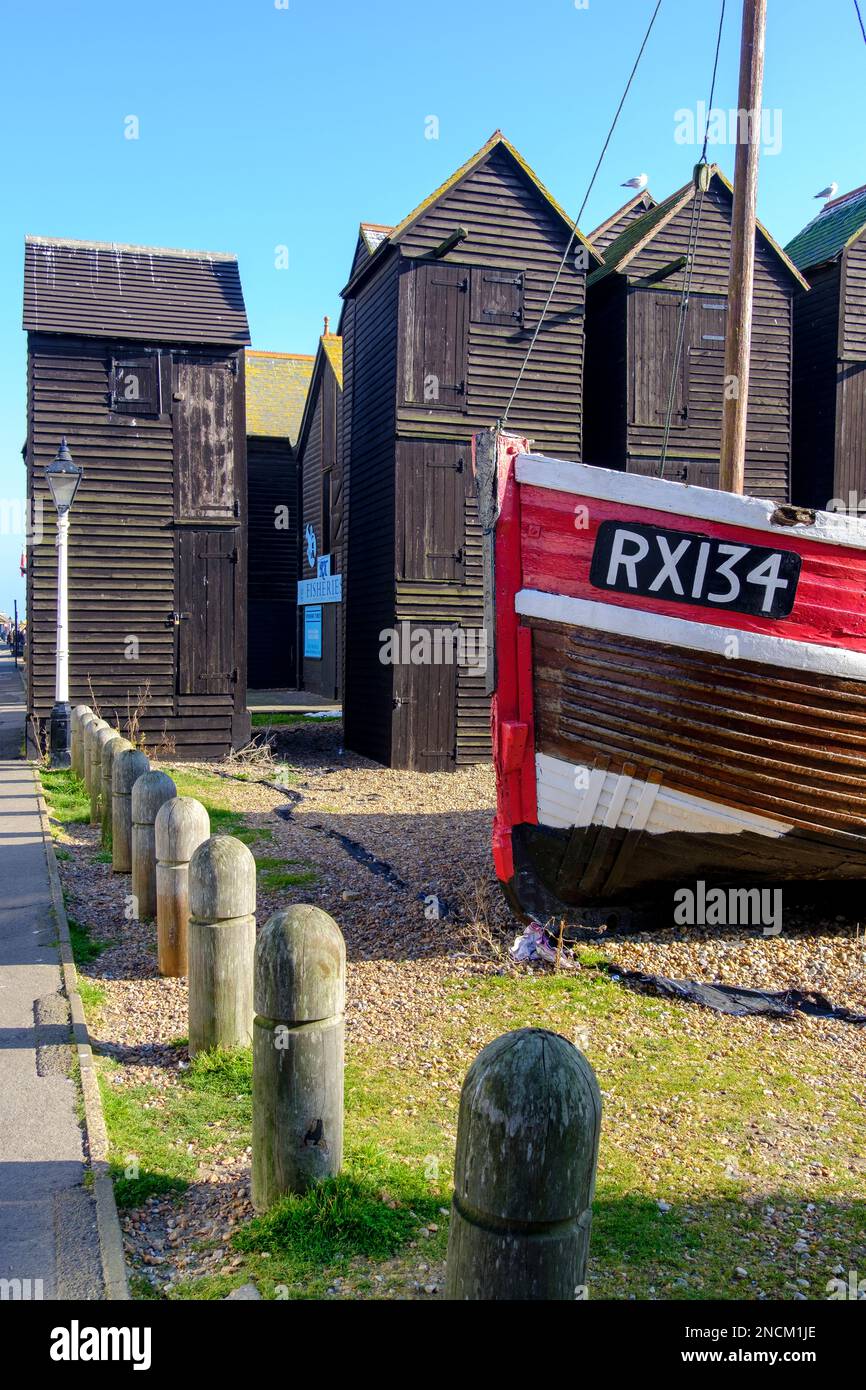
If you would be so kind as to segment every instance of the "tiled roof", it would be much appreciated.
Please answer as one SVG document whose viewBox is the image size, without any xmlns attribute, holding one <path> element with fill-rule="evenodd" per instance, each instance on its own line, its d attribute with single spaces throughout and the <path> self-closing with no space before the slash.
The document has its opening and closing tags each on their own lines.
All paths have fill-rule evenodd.
<svg viewBox="0 0 866 1390">
<path fill-rule="evenodd" d="M 248 436 L 288 438 L 293 447 L 297 441 L 307 390 L 313 369 L 314 359 L 312 355 L 248 351 L 246 355 L 246 427 Z"/>
<path fill-rule="evenodd" d="M 31 331 L 159 342 L 210 343 L 240 346 L 250 343 L 249 331 L 236 257 L 221 253 L 38 237 L 25 237 L 24 328 Z"/>
<path fill-rule="evenodd" d="M 379 245 L 393 233 L 394 228 L 382 224 L 360 223 L 360 231 L 368 251 L 372 255 L 378 249 Z"/>
<path fill-rule="evenodd" d="M 342 391 L 343 383 L 343 370 L 342 337 L 334 334 L 326 334 L 321 339 L 321 344 L 334 372 L 338 386 Z"/>
<path fill-rule="evenodd" d="M 866 230 L 866 185 L 827 203 L 818 215 L 787 244 L 786 252 L 802 271 L 834 259 L 844 251 L 848 244 Z"/>
<path fill-rule="evenodd" d="M 683 207 L 690 202 L 695 191 L 694 184 L 691 180 L 687 185 L 678 190 L 648 212 L 635 220 L 606 248 L 604 255 L 604 265 L 589 276 L 588 285 L 592 286 L 614 271 L 624 271 L 633 257 L 642 246 Z M 762 224 L 757 222 L 758 232 L 783 263 L 791 275 L 806 289 L 808 285 L 794 263 Z M 717 165 L 710 165 L 711 178 L 719 181 L 729 194 L 733 194 L 733 187 Z"/>
</svg>

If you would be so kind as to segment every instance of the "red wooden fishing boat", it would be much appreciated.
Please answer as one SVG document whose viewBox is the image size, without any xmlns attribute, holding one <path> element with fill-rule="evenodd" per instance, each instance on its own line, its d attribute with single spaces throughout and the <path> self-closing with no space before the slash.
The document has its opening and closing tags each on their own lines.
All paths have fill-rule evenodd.
<svg viewBox="0 0 866 1390">
<path fill-rule="evenodd" d="M 535 455 L 515 436 L 494 432 L 476 438 L 475 462 L 483 519 L 495 539 L 487 572 L 495 576 L 493 737 L 498 793 L 493 852 L 498 876 L 520 915 L 590 921 L 618 909 L 669 901 L 672 887 L 693 881 L 753 885 L 794 880 L 849 880 L 866 877 L 866 526 L 853 518 Z"/>
</svg>

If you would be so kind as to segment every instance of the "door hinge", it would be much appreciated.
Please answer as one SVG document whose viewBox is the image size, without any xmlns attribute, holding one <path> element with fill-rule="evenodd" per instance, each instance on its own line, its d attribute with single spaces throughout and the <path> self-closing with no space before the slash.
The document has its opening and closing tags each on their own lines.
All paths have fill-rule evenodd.
<svg viewBox="0 0 866 1390">
<path fill-rule="evenodd" d="M 235 518 L 240 518 L 241 512 L 240 498 L 237 496 L 235 496 L 234 501 L 233 510 Z"/>
<path fill-rule="evenodd" d="M 234 546 L 228 558 L 231 564 L 237 564 L 239 559 L 239 554 L 238 547 Z"/>
<path fill-rule="evenodd" d="M 187 620 L 191 617 L 189 612 L 173 611 L 166 614 L 165 625 L 167 628 L 178 627 L 183 620 Z"/>
<path fill-rule="evenodd" d="M 230 369 L 233 376 L 237 378 L 239 374 L 239 359 L 235 355 L 230 361 Z"/>
<path fill-rule="evenodd" d="M 230 683 L 237 683 L 239 678 L 239 672 L 236 666 L 228 675 L 228 679 Z"/>
</svg>

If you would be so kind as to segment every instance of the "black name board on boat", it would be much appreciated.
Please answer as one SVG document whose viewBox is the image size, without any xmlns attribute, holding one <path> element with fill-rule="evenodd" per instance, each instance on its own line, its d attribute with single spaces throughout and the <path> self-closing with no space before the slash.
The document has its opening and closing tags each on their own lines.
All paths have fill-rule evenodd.
<svg viewBox="0 0 866 1390">
<path fill-rule="evenodd" d="M 591 561 L 590 582 L 597 588 L 681 603 L 774 618 L 788 617 L 792 609 L 801 567 L 801 556 L 795 552 L 752 545 L 735 538 L 717 538 L 687 531 L 667 529 L 641 523 L 606 520 L 600 524 Z"/>
</svg>

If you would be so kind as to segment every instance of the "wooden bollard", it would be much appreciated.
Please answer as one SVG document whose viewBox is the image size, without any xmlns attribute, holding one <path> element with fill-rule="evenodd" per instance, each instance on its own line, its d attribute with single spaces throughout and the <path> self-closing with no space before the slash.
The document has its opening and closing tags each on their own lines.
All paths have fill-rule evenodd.
<svg viewBox="0 0 866 1390">
<path fill-rule="evenodd" d="M 92 795 L 92 780 L 94 757 L 96 753 L 96 739 L 101 729 L 109 727 L 106 722 L 97 716 L 86 726 L 85 745 L 85 783 L 88 795 Z"/>
<path fill-rule="evenodd" d="M 189 1050 L 191 1057 L 207 1049 L 250 1045 L 252 1031 L 253 1009 L 253 969 L 255 938 L 256 861 L 247 846 L 232 836 L 214 836 L 195 849 L 189 864 L 188 976 L 189 980 Z"/>
<path fill-rule="evenodd" d="M 112 769 L 112 868 L 114 872 L 130 873 L 132 866 L 132 812 L 131 801 L 132 789 L 137 779 L 150 770 L 149 758 L 144 752 L 132 748 L 121 751 L 114 759 Z"/>
<path fill-rule="evenodd" d="M 191 797 L 176 797 L 163 803 L 155 818 L 158 969 L 163 976 L 186 976 L 188 971 L 189 863 L 193 853 L 210 835 L 209 814 L 201 803 Z"/>
<path fill-rule="evenodd" d="M 176 785 L 168 774 L 157 770 L 149 770 L 139 777 L 133 786 L 131 801 L 132 825 L 132 889 L 138 920 L 145 921 L 152 919 L 156 912 L 156 874 L 155 819 L 162 804 L 177 795 Z"/>
<path fill-rule="evenodd" d="M 71 763 L 73 771 L 80 779 L 83 775 L 82 723 L 84 715 L 91 712 L 88 706 L 81 704 L 76 704 L 71 711 Z"/>
<path fill-rule="evenodd" d="M 94 724 L 90 726 L 89 737 L 90 750 L 88 791 L 90 799 L 90 825 L 99 825 L 99 801 L 101 789 L 101 741 L 104 735 L 109 736 L 116 732 L 111 730 L 106 721 L 100 719 Z"/>
<path fill-rule="evenodd" d="M 79 720 L 79 760 L 80 770 L 79 775 L 82 782 L 87 786 L 87 765 L 89 742 L 89 732 L 91 725 L 95 722 L 97 717 L 92 710 L 88 710 Z"/>
<path fill-rule="evenodd" d="M 482 1050 L 468 1070 L 461 1093 L 456 1146 L 455 1179 L 447 1257 L 445 1297 L 454 1300 L 572 1300 L 586 1298 L 585 1280 L 601 1116 L 601 1098 L 594 1071 L 582 1053 L 563 1037 L 546 1030 L 526 1028 L 504 1034 Z"/>
<path fill-rule="evenodd" d="M 105 847 L 110 847 L 112 834 L 113 767 L 114 763 L 121 752 L 131 749 L 134 745 L 127 739 L 119 735 L 103 744 L 101 762 L 101 814 L 102 842 Z"/>
<path fill-rule="evenodd" d="M 313 1183 L 340 1172 L 343 1147 L 344 1076 L 345 942 L 336 921 L 315 906 L 296 905 L 271 917 L 256 942 L 254 976 L 252 1201 L 257 1210 L 266 1210 L 283 1194 L 304 1192 Z"/>
</svg>

